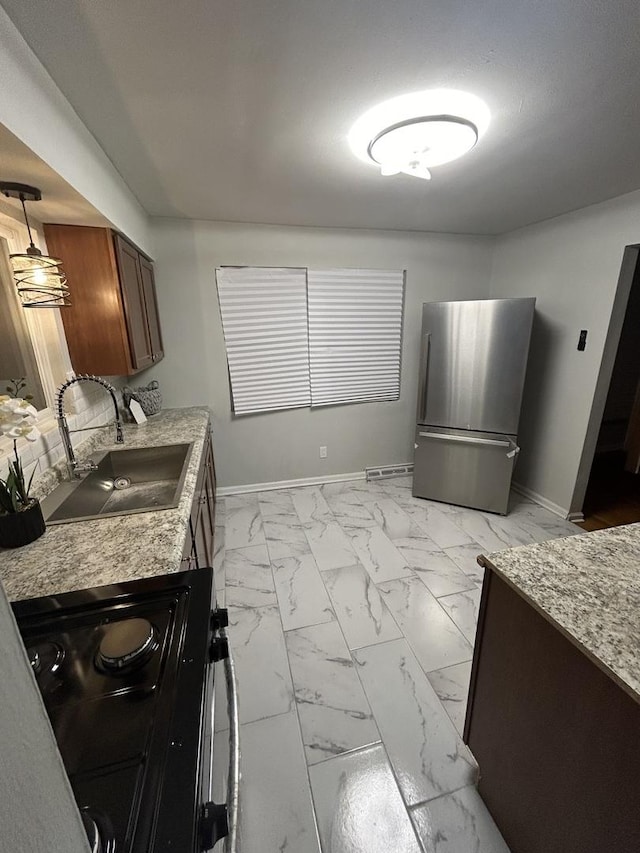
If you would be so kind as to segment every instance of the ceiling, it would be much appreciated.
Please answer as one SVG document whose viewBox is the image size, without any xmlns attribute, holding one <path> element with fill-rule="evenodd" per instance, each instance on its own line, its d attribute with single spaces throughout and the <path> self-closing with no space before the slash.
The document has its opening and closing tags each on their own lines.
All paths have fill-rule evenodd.
<svg viewBox="0 0 640 853">
<path fill-rule="evenodd" d="M 106 4 L 91 0 L 0 0 L 21 32 L 150 215 L 302 225 L 425 230 L 485 234 L 499 233 L 640 188 L 640 7 L 636 0 L 363 0 L 110 0 Z M 402 175 L 386 178 L 352 156 L 346 136 L 354 120 L 373 104 L 395 95 L 431 87 L 461 88 L 485 99 L 494 118 L 481 143 L 463 159 L 434 169 L 431 183 Z"/>
<path fill-rule="evenodd" d="M 109 226 L 109 221 L 56 172 L 19 139 L 0 123 L 0 180 L 27 184 L 39 188 L 42 193 L 42 199 L 37 202 L 26 202 L 26 210 L 30 221 L 41 222 L 54 222 L 64 224 L 80 224 L 94 226 Z M 23 221 L 23 214 L 20 200 L 0 195 L 0 210 Z"/>
</svg>

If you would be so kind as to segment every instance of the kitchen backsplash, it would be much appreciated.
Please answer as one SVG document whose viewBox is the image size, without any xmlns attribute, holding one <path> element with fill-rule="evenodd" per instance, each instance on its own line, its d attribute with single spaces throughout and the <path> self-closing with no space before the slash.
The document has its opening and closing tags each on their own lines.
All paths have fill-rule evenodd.
<svg viewBox="0 0 640 853">
<path fill-rule="evenodd" d="M 83 383 L 71 387 L 66 391 L 64 401 L 70 430 L 76 430 L 102 426 L 114 420 L 113 404 L 110 395 L 101 387 L 88 383 Z M 44 433 L 36 442 L 18 441 L 18 451 L 28 479 L 35 469 L 35 480 L 65 456 L 60 433 L 57 427 Z M 13 441 L 3 436 L 0 439 L 0 477 L 6 478 L 8 461 L 13 452 Z M 88 438 L 88 432 L 79 432 L 71 435 L 74 448 Z M 121 405 L 121 394 L 117 392 L 118 399 Z"/>
</svg>

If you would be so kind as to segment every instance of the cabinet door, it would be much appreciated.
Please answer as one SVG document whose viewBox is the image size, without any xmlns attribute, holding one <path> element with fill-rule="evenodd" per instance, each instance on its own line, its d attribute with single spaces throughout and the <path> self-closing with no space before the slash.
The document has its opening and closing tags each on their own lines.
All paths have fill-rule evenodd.
<svg viewBox="0 0 640 853">
<path fill-rule="evenodd" d="M 213 539 L 211 532 L 206 501 L 203 493 L 200 499 L 200 511 L 198 515 L 194 541 L 197 561 L 198 568 L 210 567 L 212 564 Z"/>
<path fill-rule="evenodd" d="M 184 570 L 190 570 L 197 567 L 197 560 L 195 544 L 192 527 L 190 521 L 185 542 L 181 563 L 181 568 Z"/>
<path fill-rule="evenodd" d="M 214 528 L 215 474 L 213 464 L 213 453 L 210 437 L 207 437 L 203 453 L 203 461 L 199 471 L 190 518 L 190 535 L 188 535 L 183 556 L 183 562 L 188 562 L 190 567 L 196 566 L 200 568 L 213 566 L 214 552 Z"/>
<path fill-rule="evenodd" d="M 125 310 L 125 316 L 131 353 L 131 359 L 134 369 L 138 370 L 150 366 L 153 362 L 151 346 L 147 321 L 140 264 L 140 256 L 137 250 L 119 236 L 114 235 L 121 288 Z"/>
<path fill-rule="evenodd" d="M 204 486 L 206 495 L 211 532 L 212 538 L 215 530 L 215 489 L 216 485 L 213 452 L 210 436 L 208 440 L 207 456 L 205 466 L 205 477 Z"/>
<path fill-rule="evenodd" d="M 155 286 L 154 271 L 152 263 L 140 254 L 140 267 L 143 295 L 146 311 L 149 338 L 151 350 L 152 358 L 154 362 L 159 361 L 163 356 L 163 345 L 160 327 Z"/>
<path fill-rule="evenodd" d="M 118 252 L 113 233 L 108 228 L 49 224 L 44 227 L 49 254 L 62 259 L 73 296 L 72 304 L 59 312 L 63 323 L 72 364 L 76 372 L 112 376 L 132 375 L 137 369 L 132 365 L 123 294 L 120 280 Z"/>
</svg>

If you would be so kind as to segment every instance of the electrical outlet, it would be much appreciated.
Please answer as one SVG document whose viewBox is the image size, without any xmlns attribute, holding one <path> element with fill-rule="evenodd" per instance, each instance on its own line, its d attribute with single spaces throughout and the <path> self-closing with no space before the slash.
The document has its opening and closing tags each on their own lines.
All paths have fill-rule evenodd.
<svg viewBox="0 0 640 853">
<path fill-rule="evenodd" d="M 327 458 L 327 447 L 325 446 L 320 446 L 319 451 L 320 458 L 323 459 Z"/>
</svg>

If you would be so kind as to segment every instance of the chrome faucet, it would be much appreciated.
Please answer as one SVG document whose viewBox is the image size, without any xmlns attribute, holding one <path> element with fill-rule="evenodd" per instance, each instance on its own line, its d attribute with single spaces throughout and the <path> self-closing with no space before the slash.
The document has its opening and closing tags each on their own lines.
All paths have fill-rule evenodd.
<svg viewBox="0 0 640 853">
<path fill-rule="evenodd" d="M 85 473 L 96 469 L 97 465 L 91 460 L 85 463 L 79 463 L 76 458 L 71 439 L 72 433 L 96 429 L 102 427 L 87 427 L 83 429 L 70 430 L 63 407 L 63 396 L 67 389 L 74 384 L 86 381 L 94 382 L 102 386 L 110 393 L 113 403 L 115 412 L 116 438 L 116 443 L 124 443 L 124 439 L 114 386 L 103 379 L 94 375 L 84 374 L 79 374 L 61 385 L 58 389 L 56 394 L 57 420 L 61 435 L 70 476 L 79 477 L 81 473 Z"/>
</svg>

